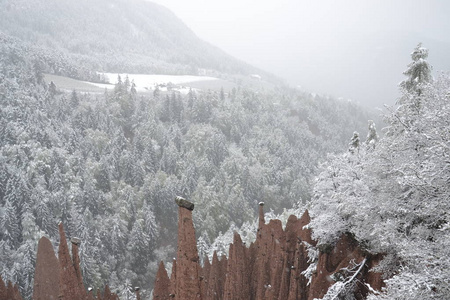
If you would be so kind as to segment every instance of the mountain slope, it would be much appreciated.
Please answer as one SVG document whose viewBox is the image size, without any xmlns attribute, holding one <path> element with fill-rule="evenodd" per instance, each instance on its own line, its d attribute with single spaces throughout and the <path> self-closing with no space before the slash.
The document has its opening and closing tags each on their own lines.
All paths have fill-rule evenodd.
<svg viewBox="0 0 450 300">
<path fill-rule="evenodd" d="M 159 261 L 173 256 L 177 220 L 170 201 L 178 194 L 196 203 L 195 221 L 197 230 L 207 241 L 228 230 L 231 222 L 239 226 L 253 218 L 255 203 L 263 200 L 269 209 L 279 211 L 296 203 L 309 201 L 309 186 L 318 163 L 326 153 L 346 149 L 347 139 L 356 128 L 363 130 L 369 115 L 352 103 L 303 94 L 295 90 L 281 89 L 262 92 L 237 87 L 228 93 L 210 92 L 190 93 L 186 95 L 149 93 L 138 96 L 126 79 L 112 91 L 101 94 L 65 93 L 53 84 L 47 84 L 35 66 L 42 61 L 28 47 L 20 48 L 14 40 L 0 36 L 0 269 L 5 280 L 13 280 L 18 283 L 25 298 L 30 300 L 37 240 L 44 234 L 55 244 L 58 240 L 57 225 L 62 220 L 68 236 L 83 240 L 81 254 L 83 263 L 81 267 L 86 286 L 99 287 L 107 283 L 117 291 L 127 281 L 142 288 L 142 297 L 150 291 Z"/>
<path fill-rule="evenodd" d="M 105 0 L 87 1 L 51 0 L 11 1 L 7 0 L 0 2 L 0 31 L 35 45 L 42 47 L 61 50 L 79 63 L 99 71 L 186 74 L 195 74 L 208 70 L 208 73 L 247 74 L 260 71 L 228 55 L 219 49 L 201 40 L 180 20 L 169 10 L 157 4 L 140 0 Z"/>
</svg>

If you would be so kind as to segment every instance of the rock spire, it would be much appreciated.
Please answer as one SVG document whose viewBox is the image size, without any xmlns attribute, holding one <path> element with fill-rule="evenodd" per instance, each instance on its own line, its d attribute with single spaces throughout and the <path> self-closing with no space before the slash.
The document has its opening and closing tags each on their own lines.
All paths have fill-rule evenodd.
<svg viewBox="0 0 450 300">
<path fill-rule="evenodd" d="M 34 279 L 33 296 L 33 300 L 57 300 L 59 293 L 59 284 L 54 284 L 60 282 L 60 268 L 58 259 L 55 254 L 51 243 L 49 239 L 43 236 L 39 241 L 38 246 Z"/>
<path fill-rule="evenodd" d="M 87 299 L 87 293 L 82 281 L 79 263 L 80 261 L 78 253 L 78 245 L 72 242 L 72 258 L 70 255 L 62 222 L 59 227 L 60 240 L 58 252 L 58 256 L 60 267 L 59 285 L 60 291 L 59 299 L 64 300 L 83 300 Z"/>
<path fill-rule="evenodd" d="M 32 300 L 119 300 L 118 296 L 106 289 L 103 298 L 98 291 L 96 298 L 91 289 L 88 293 L 84 287 L 80 266 L 80 259 L 78 249 L 81 242 L 79 238 L 71 238 L 72 250 L 72 256 L 70 255 L 66 237 L 62 223 L 59 223 L 59 229 L 60 239 L 57 259 L 51 243 L 46 237 L 42 237 L 39 241 L 38 246 Z M 23 300 L 19 292 L 18 286 L 8 282 L 7 286 L 0 277 L 0 300 Z M 137 296 L 140 294 L 136 291 Z"/>
<path fill-rule="evenodd" d="M 180 197 L 176 197 L 176 202 L 179 207 L 178 210 L 178 242 L 176 264 L 175 291 L 175 298 L 180 300 L 201 299 L 200 279 L 199 274 L 200 267 L 194 227 L 192 217 L 192 211 L 194 207 L 194 204 Z"/>
<path fill-rule="evenodd" d="M 156 276 L 155 283 L 155 287 L 153 293 L 153 299 L 156 300 L 168 300 L 170 299 L 169 294 L 170 296 L 170 280 L 169 278 L 163 262 L 160 262 L 159 268 L 157 273 Z"/>
</svg>

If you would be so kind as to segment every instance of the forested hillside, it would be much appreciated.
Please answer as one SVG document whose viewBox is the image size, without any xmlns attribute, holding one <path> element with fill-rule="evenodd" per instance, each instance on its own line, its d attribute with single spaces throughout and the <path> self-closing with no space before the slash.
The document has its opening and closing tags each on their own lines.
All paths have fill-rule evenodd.
<svg viewBox="0 0 450 300">
<path fill-rule="evenodd" d="M 219 49 L 201 40 L 170 11 L 166 8 L 148 1 L 138 0 L 104 0 L 88 1 L 52 0 L 10 1 L 0 1 L 0 31 L 51 52 L 52 56 L 67 55 L 76 64 L 95 71 L 112 72 L 171 74 L 197 74 L 205 72 L 209 74 L 242 74 L 246 75 L 263 72 L 228 55 Z"/>
<path fill-rule="evenodd" d="M 370 293 L 367 299 L 449 299 L 450 237 L 449 215 L 450 191 L 450 150 L 450 109 L 449 104 L 450 78 L 448 73 L 442 73 L 436 79 L 431 76 L 432 66 L 427 62 L 428 50 L 419 44 L 411 54 L 411 61 L 404 73 L 406 77 L 399 85 L 401 96 L 394 107 L 388 107 L 384 113 L 384 119 L 387 126 L 377 131 L 375 123 L 369 120 L 369 128 L 361 134 L 354 132 L 348 139 L 348 149 L 341 154 L 329 153 L 324 162 L 319 165 L 318 174 L 312 181 L 312 198 L 306 205 L 286 210 L 281 214 L 270 212 L 265 215 L 266 219 L 279 219 L 285 224 L 290 213 L 299 217 L 307 207 L 311 215 L 311 222 L 308 226 L 318 244 L 308 249 L 310 268 L 302 275 L 309 277 L 319 268 L 319 256 L 336 255 L 335 247 L 342 246 L 342 239 L 348 239 L 359 245 L 367 259 L 377 256 L 382 257 L 380 264 L 372 270 L 373 274 L 380 272 L 387 287 L 379 291 L 365 284 Z M 258 222 L 245 222 L 241 227 L 233 226 L 210 243 L 205 243 L 206 237 L 202 236 L 198 239 L 198 249 L 201 257 L 207 255 L 211 260 L 215 250 L 219 256 L 228 252 L 228 245 L 232 243 L 235 230 L 240 234 L 245 245 L 249 245 L 257 239 L 255 232 L 258 228 Z M 331 286 L 323 299 L 359 299 L 355 294 L 362 282 L 354 276 L 356 269 L 344 268 L 332 274 Z M 334 259 L 330 258 L 321 261 L 327 263 Z M 330 268 L 325 263 L 320 266 Z"/>
<path fill-rule="evenodd" d="M 43 81 L 39 67 L 41 56 L 31 55 L 34 50 L 15 39 L 4 37 L 0 46 L 0 268 L 2 278 L 19 283 L 23 295 L 29 299 L 32 286 L 37 240 L 44 234 L 57 246 L 57 223 L 64 222 L 68 236 L 81 238 L 80 254 L 86 286 L 98 287 L 108 283 L 115 290 L 123 290 L 127 282 L 143 287 L 143 295 L 147 295 L 155 276 L 158 262 L 173 257 L 176 230 L 176 212 L 171 204 L 175 195 L 185 196 L 196 204 L 195 224 L 198 232 L 207 240 L 212 240 L 233 223 L 239 226 L 255 217 L 257 202 L 264 201 L 267 208 L 277 211 L 310 198 L 309 187 L 319 161 L 324 160 L 327 152 L 339 152 L 346 148 L 347 138 L 356 129 L 364 132 L 370 116 L 353 103 L 303 93 L 286 88 L 257 91 L 242 87 L 221 93 L 205 91 L 186 95 L 158 93 L 139 95 L 127 78 L 121 78 L 114 91 L 98 95 L 60 92 L 54 84 Z M 61 64 L 61 72 L 67 72 L 71 65 Z"/>
</svg>

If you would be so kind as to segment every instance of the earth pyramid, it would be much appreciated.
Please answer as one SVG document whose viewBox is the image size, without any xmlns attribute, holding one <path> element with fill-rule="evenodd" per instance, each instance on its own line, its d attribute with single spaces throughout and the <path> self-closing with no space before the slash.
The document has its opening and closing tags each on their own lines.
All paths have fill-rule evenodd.
<svg viewBox="0 0 450 300">
<path fill-rule="evenodd" d="M 195 232 L 192 220 L 194 204 L 178 196 L 175 201 L 178 205 L 178 238 L 177 257 L 173 264 L 170 279 L 162 262 L 155 282 L 154 299 L 163 299 L 190 300 L 194 299 L 209 300 L 310 300 L 323 297 L 334 283 L 343 280 L 339 294 L 350 291 L 356 299 L 365 299 L 371 290 L 381 290 L 383 283 L 380 273 L 369 271 L 380 262 L 381 256 L 366 253 L 351 236 L 343 235 L 335 245 L 319 245 L 311 238 L 311 231 L 308 226 L 310 219 L 307 209 L 299 219 L 292 214 L 288 219 L 284 230 L 280 220 L 271 220 L 266 224 L 264 217 L 263 202 L 259 206 L 259 218 L 256 240 L 248 246 L 244 244 L 239 234 L 235 232 L 233 242 L 229 247 L 228 257 L 219 258 L 214 252 L 211 263 L 207 258 L 203 266 L 200 265 L 196 243 Z M 316 251 L 316 255 L 310 255 L 309 251 Z"/>
</svg>

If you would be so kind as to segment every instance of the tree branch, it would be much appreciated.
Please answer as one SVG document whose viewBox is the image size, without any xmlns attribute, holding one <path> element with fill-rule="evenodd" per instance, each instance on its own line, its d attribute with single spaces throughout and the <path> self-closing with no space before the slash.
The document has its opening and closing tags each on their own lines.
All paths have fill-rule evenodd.
<svg viewBox="0 0 450 300">
<path fill-rule="evenodd" d="M 364 259 L 361 263 L 358 269 L 352 276 L 351 278 L 344 283 L 340 289 L 331 300 L 335 300 L 349 283 L 353 282 L 353 281 L 356 277 L 362 270 L 367 260 L 367 258 L 364 258 Z"/>
</svg>

